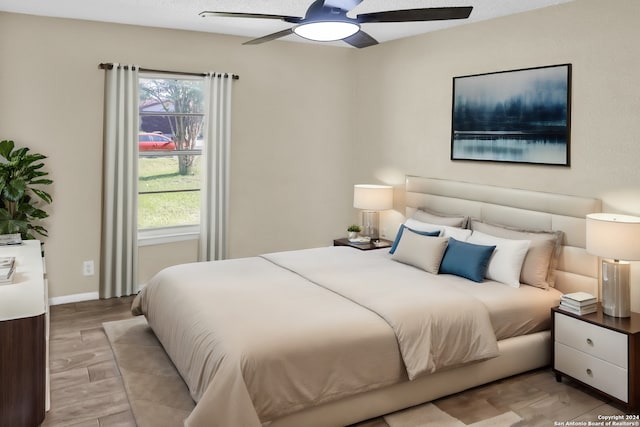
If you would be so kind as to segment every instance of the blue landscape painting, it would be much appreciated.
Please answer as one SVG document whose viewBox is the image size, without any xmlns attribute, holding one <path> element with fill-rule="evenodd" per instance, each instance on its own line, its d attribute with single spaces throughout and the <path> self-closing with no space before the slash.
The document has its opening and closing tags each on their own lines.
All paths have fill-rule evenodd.
<svg viewBox="0 0 640 427">
<path fill-rule="evenodd" d="M 452 160 L 478 160 L 532 163 L 569 166 L 570 98 L 571 64 L 554 66 L 453 78 L 453 101 L 451 155 Z"/>
</svg>

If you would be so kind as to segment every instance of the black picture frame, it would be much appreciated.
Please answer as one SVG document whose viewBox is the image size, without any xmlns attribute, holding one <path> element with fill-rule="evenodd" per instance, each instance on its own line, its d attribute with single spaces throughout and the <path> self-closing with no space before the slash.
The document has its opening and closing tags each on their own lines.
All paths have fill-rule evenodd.
<svg viewBox="0 0 640 427">
<path fill-rule="evenodd" d="M 463 76 L 453 78 L 452 116 L 451 127 L 451 160 L 462 160 L 570 166 L 571 73 L 571 64 L 554 65 Z"/>
</svg>

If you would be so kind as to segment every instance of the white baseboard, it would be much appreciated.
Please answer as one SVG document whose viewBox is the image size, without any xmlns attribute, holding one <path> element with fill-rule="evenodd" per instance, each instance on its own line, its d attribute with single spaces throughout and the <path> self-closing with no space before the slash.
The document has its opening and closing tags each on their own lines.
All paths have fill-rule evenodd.
<svg viewBox="0 0 640 427">
<path fill-rule="evenodd" d="M 95 300 L 99 299 L 99 292 L 89 292 L 87 293 L 75 294 L 49 298 L 49 306 L 58 305 L 86 301 Z M 146 285 L 146 283 L 139 285 L 139 291 L 141 291 Z"/>
<path fill-rule="evenodd" d="M 75 294 L 49 298 L 49 305 L 54 306 L 52 305 L 57 305 L 71 303 L 86 301 L 99 299 L 99 292 L 90 292 L 88 293 Z"/>
</svg>

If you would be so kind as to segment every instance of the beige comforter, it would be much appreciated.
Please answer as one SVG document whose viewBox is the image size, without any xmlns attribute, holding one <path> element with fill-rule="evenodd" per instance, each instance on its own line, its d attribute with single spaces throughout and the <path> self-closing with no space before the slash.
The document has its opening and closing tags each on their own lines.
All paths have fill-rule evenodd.
<svg viewBox="0 0 640 427">
<path fill-rule="evenodd" d="M 498 350 L 488 313 L 482 303 L 451 286 L 427 278 L 439 278 L 383 257 L 369 256 L 364 252 L 344 247 L 330 247 L 265 255 L 260 257 L 176 266 L 164 270 L 154 277 L 134 301 L 134 314 L 144 314 L 187 384 L 197 405 L 184 424 L 191 426 L 257 427 L 301 409 L 420 376 L 441 368 L 497 356 Z"/>
</svg>

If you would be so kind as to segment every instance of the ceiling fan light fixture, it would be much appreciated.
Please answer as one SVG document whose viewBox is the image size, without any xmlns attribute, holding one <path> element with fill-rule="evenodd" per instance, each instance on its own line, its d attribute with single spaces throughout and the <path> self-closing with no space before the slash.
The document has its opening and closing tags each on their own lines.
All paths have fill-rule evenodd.
<svg viewBox="0 0 640 427">
<path fill-rule="evenodd" d="M 358 24 L 352 22 L 338 21 L 315 21 L 298 25 L 292 29 L 299 36 L 310 40 L 324 42 L 342 40 L 358 32 L 360 28 Z"/>
</svg>

